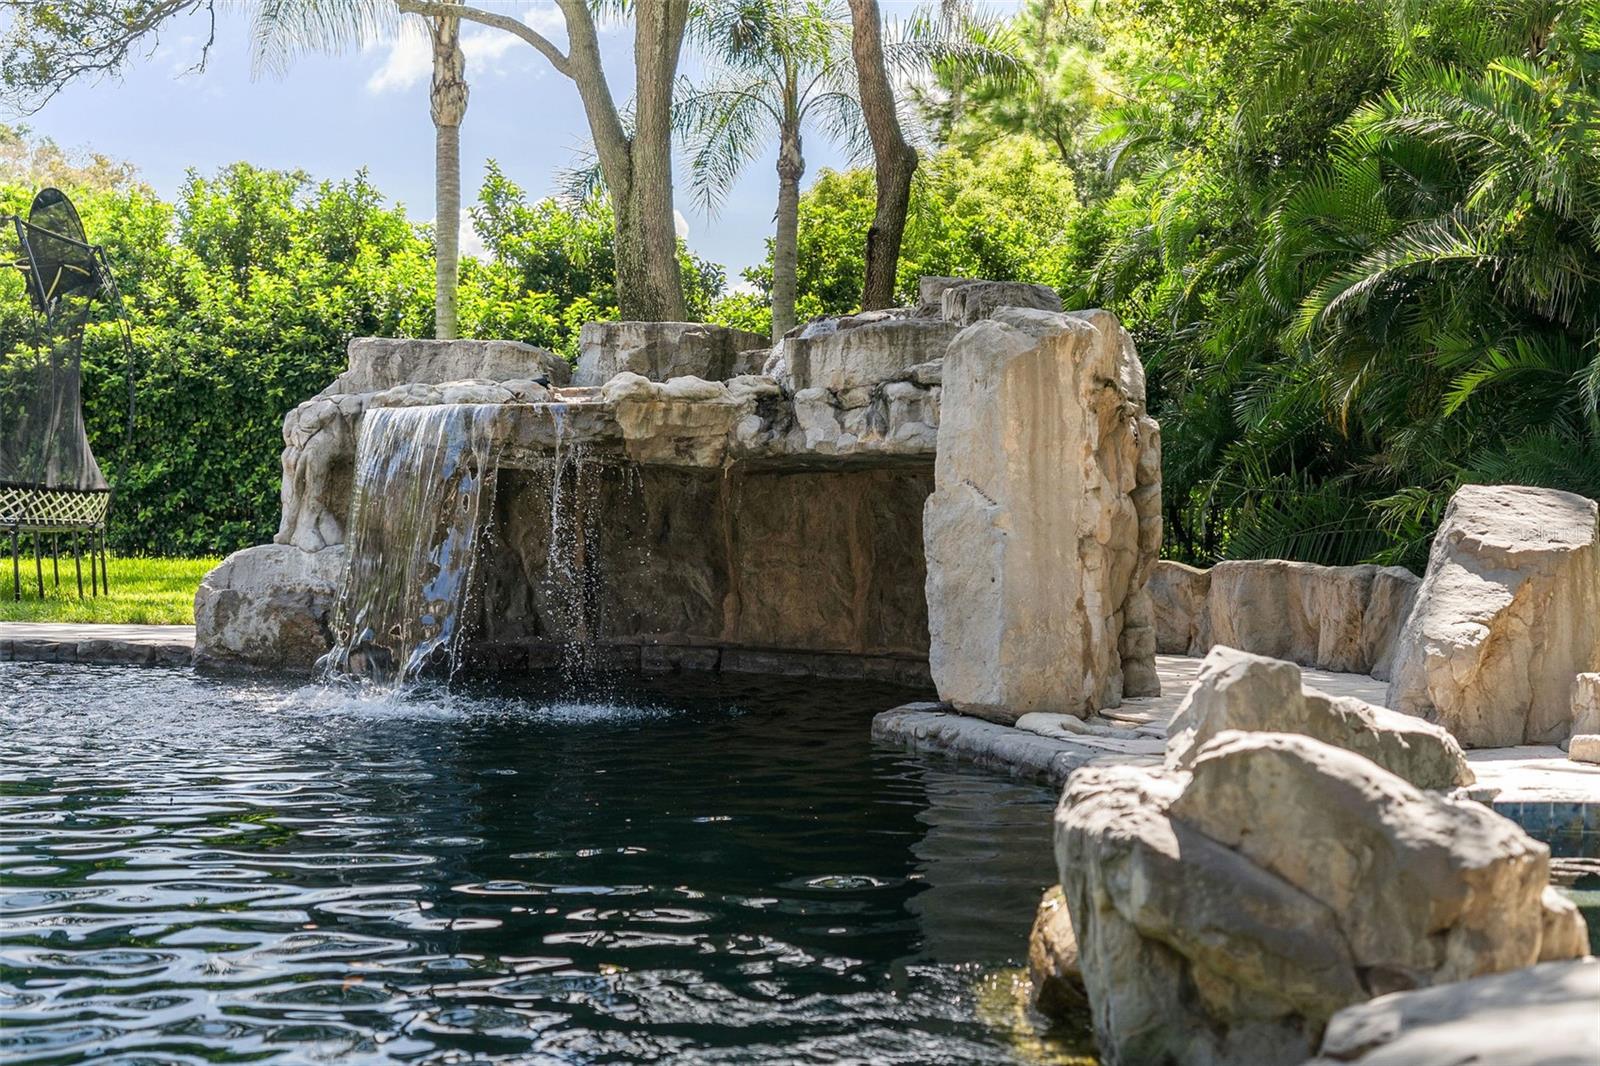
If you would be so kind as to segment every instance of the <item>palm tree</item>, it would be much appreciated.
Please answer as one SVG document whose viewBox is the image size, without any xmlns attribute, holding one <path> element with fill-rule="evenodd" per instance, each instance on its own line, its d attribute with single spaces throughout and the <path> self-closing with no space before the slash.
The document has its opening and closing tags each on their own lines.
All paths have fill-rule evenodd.
<svg viewBox="0 0 1600 1066">
<path fill-rule="evenodd" d="M 777 170 L 779 182 L 773 262 L 773 340 L 781 338 L 795 323 L 799 188 L 804 172 L 803 135 L 808 126 L 817 127 L 858 155 L 862 148 L 861 112 L 855 96 L 848 13 L 831 0 L 724 0 L 708 4 L 694 31 L 700 43 L 719 58 L 706 83 L 681 92 L 678 103 L 679 123 L 690 135 L 693 193 L 708 211 L 713 211 L 754 156 L 776 135 L 778 142 Z"/>
<path fill-rule="evenodd" d="M 435 299 L 435 338 L 454 339 L 457 335 L 457 297 L 459 262 L 460 196 L 459 132 L 468 100 L 464 55 L 460 47 L 458 18 L 444 13 L 427 14 L 433 55 L 429 105 L 436 134 L 435 213 L 436 286 Z M 311 50 L 334 53 L 381 38 L 394 29 L 399 15 L 393 0 L 261 0 L 255 11 L 253 30 L 253 67 L 282 74 L 295 53 Z"/>
</svg>

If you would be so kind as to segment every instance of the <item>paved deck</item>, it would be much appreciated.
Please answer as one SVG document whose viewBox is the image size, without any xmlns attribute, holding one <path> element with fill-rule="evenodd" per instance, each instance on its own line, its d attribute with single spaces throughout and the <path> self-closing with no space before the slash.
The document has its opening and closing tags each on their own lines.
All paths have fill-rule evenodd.
<svg viewBox="0 0 1600 1066">
<path fill-rule="evenodd" d="M 1162 655 L 1156 664 L 1164 693 L 1158 697 L 1132 699 L 1087 721 L 1065 715 L 1029 714 L 1011 727 L 952 713 L 941 704 L 913 704 L 882 713 L 874 720 L 874 736 L 903 743 L 913 750 L 942 753 L 985 768 L 1061 786 L 1073 770 L 1095 759 L 1112 758 L 1133 762 L 1157 762 L 1162 758 L 1169 724 L 1199 671 L 1200 658 Z M 1494 791 L 1493 806 L 1537 834 L 1572 830 L 1600 832 L 1600 766 L 1574 762 L 1553 745 L 1474 750 L 1467 753 L 1481 788 Z M 1350 695 L 1381 706 L 1386 698 L 1387 683 L 1366 676 L 1301 668 L 1304 683 L 1332 695 Z"/>
<path fill-rule="evenodd" d="M 0 622 L 0 661 L 47 661 L 93 663 L 161 665 L 187 665 L 192 658 L 195 636 L 194 626 L 79 624 Z"/>
</svg>

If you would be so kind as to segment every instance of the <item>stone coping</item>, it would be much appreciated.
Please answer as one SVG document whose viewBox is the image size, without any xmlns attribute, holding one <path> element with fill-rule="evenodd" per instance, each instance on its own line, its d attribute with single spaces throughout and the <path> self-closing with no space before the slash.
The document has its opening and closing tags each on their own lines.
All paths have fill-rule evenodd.
<svg viewBox="0 0 1600 1066">
<path fill-rule="evenodd" d="M 1167 726 L 1199 670 L 1200 658 L 1159 654 L 1155 661 L 1164 691 L 1160 697 L 1125 700 L 1122 706 L 1086 721 L 1056 715 L 1028 714 L 1012 727 L 956 713 L 941 703 L 912 703 L 886 711 L 873 719 L 874 738 L 919 752 L 942 754 L 976 766 L 1061 788 L 1074 769 L 1096 760 L 1133 763 L 1159 762 L 1163 756 Z M 1482 788 L 1495 790 L 1493 808 L 1539 836 L 1565 832 L 1600 832 L 1600 766 L 1570 761 L 1558 747 L 1526 746 L 1469 750 L 1467 756 Z M 1302 669 L 1303 684 L 1333 695 L 1348 695 L 1381 705 L 1386 685 L 1367 676 Z"/>
<path fill-rule="evenodd" d="M 195 637 L 194 626 L 38 623 L 0 622 L 0 661 L 39 661 L 173 666 L 188 665 L 192 659 Z"/>
</svg>

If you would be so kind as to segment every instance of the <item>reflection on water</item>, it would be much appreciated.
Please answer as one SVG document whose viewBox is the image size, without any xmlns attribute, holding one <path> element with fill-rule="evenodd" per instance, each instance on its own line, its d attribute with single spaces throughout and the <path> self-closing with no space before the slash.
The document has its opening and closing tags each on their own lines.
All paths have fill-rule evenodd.
<svg viewBox="0 0 1600 1066">
<path fill-rule="evenodd" d="M 503 692 L 374 703 L 320 690 L 208 680 L 173 671 L 0 663 L 0 1060 L 69 1063 L 96 1052 L 126 1061 L 906 1062 L 937 1063 L 1048 1061 L 1068 1055 L 1015 1008 L 1016 974 L 1035 900 L 1051 878 L 1048 792 L 871 748 L 867 719 L 905 694 L 864 684 L 708 691 L 632 692 L 597 704 Z"/>
</svg>

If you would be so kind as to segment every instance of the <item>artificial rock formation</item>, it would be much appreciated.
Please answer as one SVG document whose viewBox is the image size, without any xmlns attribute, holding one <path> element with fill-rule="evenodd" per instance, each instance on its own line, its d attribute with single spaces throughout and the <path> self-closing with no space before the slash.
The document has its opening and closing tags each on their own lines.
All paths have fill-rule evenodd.
<svg viewBox="0 0 1600 1066">
<path fill-rule="evenodd" d="M 1207 743 L 1226 731 L 1298 733 L 1361 755 L 1420 789 L 1448 789 L 1470 785 L 1476 780 L 1459 745 L 1442 727 L 1350 697 L 1330 696 L 1303 686 L 1298 665 L 1217 645 L 1207 654 L 1198 676 L 1170 726 L 1165 762 L 1172 768 L 1190 769 Z"/>
<path fill-rule="evenodd" d="M 1391 994 L 1341 1011 L 1329 1022 L 1318 1057 L 1305 1066 L 1334 1066 L 1343 1062 L 1362 1066 L 1460 1066 L 1471 1062 L 1500 1066 L 1590 1066 L 1600 1059 L 1600 960 L 1588 959 L 1549 963 L 1418 991 Z"/>
<path fill-rule="evenodd" d="M 763 336 L 723 326 L 703 323 L 661 322 L 593 322 L 582 325 L 579 342 L 580 354 L 572 383 L 581 386 L 602 386 L 618 374 L 631 373 L 661 383 L 677 377 L 693 377 L 711 381 L 724 380 L 743 372 L 742 353 L 766 347 Z"/>
<path fill-rule="evenodd" d="M 1224 645 L 1320 669 L 1361 673 L 1387 679 L 1396 642 L 1421 582 L 1405 568 L 1367 565 L 1333 567 L 1283 560 L 1224 561 L 1205 571 L 1168 561 L 1157 563 L 1149 583 L 1157 626 L 1158 649 L 1165 654 L 1203 655 L 1213 646 Z"/>
<path fill-rule="evenodd" d="M 332 615 L 347 557 L 341 545 L 310 553 L 286 544 L 268 544 L 235 551 L 204 578 L 195 596 L 196 633 L 195 664 L 204 667 L 245 665 L 270 670 L 303 670 L 328 650 L 331 642 Z"/>
<path fill-rule="evenodd" d="M 1600 668 L 1600 519 L 1595 501 L 1555 490 L 1507 486 L 1463 486 L 1451 501 L 1433 544 L 1427 572 L 1397 646 L 1388 702 L 1392 708 L 1442 724 L 1467 747 L 1496 747 L 1530 743 L 1555 744 L 1572 734 L 1572 689 L 1575 675 Z"/>
<path fill-rule="evenodd" d="M 1071 314 L 1007 308 L 959 333 L 945 358 L 934 490 L 924 511 L 931 670 L 941 697 L 961 711 L 1008 722 L 1034 710 L 1084 715 L 1132 696 L 1160 691 L 1154 671 L 1155 633 L 1145 581 L 1159 549 L 1161 529 L 1159 427 L 1146 413 L 1143 369 L 1126 332 L 1109 312 Z"/>
<path fill-rule="evenodd" d="M 1090 766 L 1073 773 L 1056 816 L 1056 854 L 1103 1059 L 1110 1066 L 1145 1063 L 1291 1065 L 1310 1057 L 1335 1012 L 1374 996 L 1518 969 L 1573 946 L 1564 933 L 1545 951 L 1549 849 L 1482 805 L 1418 789 L 1360 756 L 1299 734 L 1224 732 L 1200 749 L 1189 772 L 1132 766 Z"/>
<path fill-rule="evenodd" d="M 430 445 L 415 434 L 468 423 L 481 429 L 491 542 L 463 597 L 478 617 L 462 618 L 458 646 L 502 668 L 544 664 L 582 645 L 586 657 L 650 669 L 687 667 L 883 677 L 926 684 L 929 640 L 923 526 L 940 431 L 947 350 L 962 321 L 1008 299 L 1055 307 L 1050 290 L 944 279 L 924 305 L 810 323 L 772 350 L 746 348 L 756 338 L 718 327 L 676 323 L 606 323 L 585 328 L 579 385 L 565 386 L 565 363 L 530 346 L 497 342 L 357 341 L 350 348 L 350 370 L 284 419 L 282 517 L 271 565 L 286 575 L 305 572 L 299 631 L 326 631 L 313 559 L 348 542 L 359 451 L 370 446 L 420 455 Z M 1018 337 L 1035 328 L 1100 339 L 1059 353 L 1084 365 L 1060 370 L 1081 391 L 1072 401 L 1085 467 L 1052 488 L 1070 488 L 1077 521 L 1060 559 L 1089 576 L 1073 586 L 1089 675 L 1083 708 L 1156 689 L 1152 619 L 1141 587 L 1159 537 L 1159 434 L 1143 410 L 1143 376 L 1126 335 L 1108 314 L 998 311 L 1026 318 L 1006 328 Z M 289 641 L 281 653 L 222 633 L 224 616 L 209 611 L 200 624 L 211 661 L 308 667 L 325 648 L 308 638 Z M 1036 660 L 1008 658 L 1016 673 L 1062 677 L 1060 648 L 1035 640 Z M 465 418 L 370 417 L 375 410 L 472 404 Z M 1029 416 L 1047 414 L 1017 378 L 1006 399 Z M 288 606 L 288 579 L 265 581 L 261 595 Z M 1020 470 L 1028 440 L 1013 436 L 999 442 Z M 1037 488 L 1025 476 L 995 492 Z M 1030 595 L 1028 581 L 1017 579 L 1008 595 Z M 439 533 L 452 537 L 454 520 L 441 515 Z M 375 439 L 381 426 L 409 428 Z"/>
<path fill-rule="evenodd" d="M 1029 937 L 1028 964 L 1033 1006 L 1051 1019 L 1062 1019 L 1087 1009 L 1088 1001 L 1078 960 L 1078 948 L 1065 898 L 1059 883 L 1047 890 L 1041 899 Z"/>
</svg>

